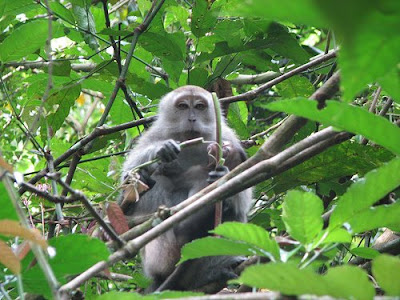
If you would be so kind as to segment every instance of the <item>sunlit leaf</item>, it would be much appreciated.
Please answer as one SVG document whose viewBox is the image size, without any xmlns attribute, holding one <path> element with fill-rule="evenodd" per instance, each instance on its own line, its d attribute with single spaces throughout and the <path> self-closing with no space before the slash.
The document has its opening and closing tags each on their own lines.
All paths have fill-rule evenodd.
<svg viewBox="0 0 400 300">
<path fill-rule="evenodd" d="M 360 134 L 373 141 L 385 147 L 395 153 L 400 155 L 400 128 L 390 122 L 386 119 L 368 112 L 363 108 L 336 101 L 327 101 L 325 109 L 317 110 L 317 102 L 299 98 L 297 99 L 285 100 L 274 102 L 268 105 L 268 109 L 275 111 L 282 111 L 290 114 L 294 114 L 300 116 L 323 123 L 325 125 L 331 125 L 348 132 Z"/>
<path fill-rule="evenodd" d="M 369 172 L 365 177 L 351 186 L 344 195 L 338 199 L 336 208 L 334 210 L 330 218 L 329 228 L 332 229 L 347 222 L 351 224 L 352 218 L 353 218 L 369 209 L 370 206 L 391 191 L 400 185 L 400 174 L 398 171 L 400 168 L 400 158 L 396 158 L 391 161 L 380 168 Z"/>
<path fill-rule="evenodd" d="M 286 196 L 283 203 L 283 213 L 282 218 L 289 233 L 292 237 L 304 244 L 312 242 L 313 240 L 322 229 L 323 225 L 322 217 L 321 216 L 323 212 L 323 205 L 320 198 L 312 193 L 306 193 L 298 191 L 289 191 Z"/>
<path fill-rule="evenodd" d="M 279 291 L 284 294 L 291 295 L 303 295 L 303 294 L 320 296 L 327 295 L 339 298 L 368 299 L 373 299 L 375 292 L 373 287 L 368 278 L 367 273 L 356 267 L 352 266 L 343 266 L 330 269 L 326 275 L 318 275 L 309 269 L 298 269 L 294 264 L 272 263 L 263 265 L 252 266 L 246 269 L 241 275 L 238 281 L 247 285 L 256 287 L 269 289 L 275 291 Z"/>
<path fill-rule="evenodd" d="M 400 296 L 400 259 L 397 257 L 384 254 L 374 259 L 372 263 L 372 272 L 378 283 L 388 296 Z"/>
</svg>

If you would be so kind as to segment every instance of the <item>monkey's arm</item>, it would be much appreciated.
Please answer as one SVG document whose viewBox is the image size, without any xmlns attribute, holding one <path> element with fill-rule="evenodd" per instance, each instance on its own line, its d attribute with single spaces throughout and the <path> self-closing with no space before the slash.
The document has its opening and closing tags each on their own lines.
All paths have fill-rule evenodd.
<svg viewBox="0 0 400 300">
<path fill-rule="evenodd" d="M 153 160 L 156 158 L 160 159 L 161 163 L 168 163 L 176 160 L 180 151 L 180 147 L 178 143 L 171 139 L 163 141 L 158 141 L 152 142 L 148 139 L 144 140 L 141 140 L 139 144 L 131 151 L 126 160 L 123 167 L 123 181 L 130 171 L 140 166 L 141 165 Z M 150 165 L 142 168 L 147 172 L 148 176 L 152 175 L 157 168 L 160 164 L 159 163 L 155 163 Z"/>
</svg>

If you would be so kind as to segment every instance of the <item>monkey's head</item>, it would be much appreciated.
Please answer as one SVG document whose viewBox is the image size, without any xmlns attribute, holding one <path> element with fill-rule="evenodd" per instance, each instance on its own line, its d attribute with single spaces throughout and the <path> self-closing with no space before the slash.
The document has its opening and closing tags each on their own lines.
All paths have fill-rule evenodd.
<svg viewBox="0 0 400 300">
<path fill-rule="evenodd" d="M 187 85 L 179 88 L 169 93 L 162 98 L 159 107 L 159 124 L 163 124 L 165 131 L 169 133 L 170 137 L 178 141 L 182 141 L 199 137 L 202 137 L 206 140 L 215 140 L 215 112 L 211 93 L 200 87 Z"/>
</svg>

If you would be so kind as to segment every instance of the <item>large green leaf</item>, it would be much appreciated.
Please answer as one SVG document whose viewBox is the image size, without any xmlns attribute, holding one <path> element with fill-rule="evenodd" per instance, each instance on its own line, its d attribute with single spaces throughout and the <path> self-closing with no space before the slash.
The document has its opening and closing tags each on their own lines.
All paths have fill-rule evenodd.
<svg viewBox="0 0 400 300">
<path fill-rule="evenodd" d="M 74 235 L 61 236 L 49 240 L 49 245 L 55 248 L 56 254 L 54 258 L 49 259 L 49 263 L 57 278 L 60 283 L 66 283 L 66 276 L 79 274 L 99 261 L 106 260 L 109 254 L 109 252 L 105 244 L 99 240 L 91 238 L 85 235 L 74 234 Z M 25 291 L 40 295 L 44 295 L 51 299 L 51 293 L 44 275 L 38 264 L 23 273 L 23 281 Z"/>
<path fill-rule="evenodd" d="M 37 8 L 37 4 L 33 2 L 30 0 L 20 0 L 16 1 L 4 0 L 0 0 L 0 12 L 2 12 L 2 16 L 6 16 L 9 15 L 14 16 L 20 14 L 25 13 L 36 8 Z"/>
<path fill-rule="evenodd" d="M 351 223 L 352 219 L 358 215 L 367 211 L 371 205 L 396 188 L 400 185 L 400 158 L 396 158 L 378 169 L 370 172 L 362 179 L 351 186 L 344 195 L 340 197 L 334 210 L 330 218 L 330 222 L 329 227 L 331 230 L 346 223 Z M 357 221 L 354 225 L 358 225 L 358 228 L 362 228 L 363 224 L 359 224 L 360 219 L 354 219 Z M 364 217 L 361 217 L 361 221 L 363 221 Z"/>
<path fill-rule="evenodd" d="M 281 25 L 276 23 L 271 23 L 266 32 L 260 35 L 250 36 L 244 39 L 239 35 L 233 35 L 234 42 L 227 37 L 223 39 L 217 39 L 218 42 L 215 44 L 215 48 L 211 53 L 203 52 L 197 59 L 198 63 L 204 61 L 229 54 L 238 53 L 254 49 L 260 50 L 268 47 L 280 55 L 294 60 L 295 62 L 302 63 L 308 59 L 308 55 L 304 49 L 302 49 L 294 37 L 288 32 L 286 28 Z"/>
<path fill-rule="evenodd" d="M 372 272 L 374 276 L 381 288 L 385 291 L 387 296 L 400 296 L 400 260 L 398 257 L 386 255 L 381 255 L 373 260 L 372 265 Z"/>
<path fill-rule="evenodd" d="M 171 61 L 179 61 L 183 60 L 184 46 L 184 38 L 183 34 L 163 34 L 151 32 L 145 32 L 140 38 L 139 42 L 142 47 L 156 56 L 165 58 Z"/>
<path fill-rule="evenodd" d="M 192 13 L 191 30 L 196 37 L 200 37 L 211 31 L 214 27 L 216 23 L 219 10 L 215 9 L 208 8 L 208 0 L 197 0 L 194 4 Z"/>
<path fill-rule="evenodd" d="M 387 227 L 391 229 L 396 231 L 400 231 L 400 202 L 389 205 L 383 205 L 376 207 L 371 207 L 366 209 L 350 219 L 349 222 L 351 228 L 353 232 L 359 233 L 371 230 L 378 228 Z"/>
<path fill-rule="evenodd" d="M 12 32 L 9 36 L 4 39 L 0 45 L 0 60 L 3 62 L 22 59 L 21 58 L 34 52 L 40 48 L 44 46 L 48 36 L 48 21 L 43 19 L 38 19 L 24 24 L 20 26 Z"/>
<path fill-rule="evenodd" d="M 0 211 L 0 220 L 7 219 L 14 220 L 18 220 L 18 218 L 15 209 L 7 192 L 3 183 L 3 182 L 0 181 L 0 206 L 2 207 Z"/>
<path fill-rule="evenodd" d="M 242 241 L 254 246 L 258 247 L 266 252 L 271 253 L 274 258 L 279 259 L 279 249 L 278 245 L 275 240 L 271 239 L 269 233 L 263 228 L 253 224 L 247 224 L 235 222 L 225 222 L 217 227 L 213 232 L 218 235 L 237 241 Z"/>
<path fill-rule="evenodd" d="M 87 189 L 90 191 L 98 193 L 110 193 L 113 189 L 114 180 L 106 175 L 109 170 L 110 160 L 108 159 L 103 159 L 101 160 L 88 162 L 83 165 L 76 173 L 74 179 L 76 182 L 76 189 Z"/>
<path fill-rule="evenodd" d="M 230 3 L 223 8 L 233 15 L 238 14 L 242 16 L 259 17 L 279 21 L 288 21 L 296 23 L 326 27 L 326 22 L 321 14 L 315 5 L 313 0 L 297 0 L 294 2 L 290 0 L 271 0 L 267 1 L 263 0 L 252 0 L 246 1 L 235 0 L 226 2 Z"/>
<path fill-rule="evenodd" d="M 225 239 L 221 238 L 211 237 L 207 237 L 195 240 L 191 242 L 184 245 L 181 252 L 181 258 L 180 263 L 190 259 L 198 258 L 207 256 L 230 255 L 254 255 L 256 252 L 251 250 L 248 244 Z M 260 252 L 257 254 L 262 255 L 262 253 Z"/>
<path fill-rule="evenodd" d="M 377 149 L 376 147 L 360 145 L 360 144 L 349 141 L 330 148 L 322 153 L 291 169 L 273 178 L 272 182 L 274 193 L 280 193 L 289 189 L 302 185 L 306 185 L 318 182 L 320 190 L 324 195 L 328 195 L 332 190 L 338 195 L 343 194 L 347 188 L 350 182 L 341 183 L 340 179 L 346 176 L 351 176 L 355 174 L 363 175 L 370 170 L 380 167 L 383 163 L 388 161 L 394 157 L 392 153 L 385 149 Z"/>
<path fill-rule="evenodd" d="M 290 78 L 289 79 L 282 82 L 277 85 L 276 88 L 281 96 L 288 99 L 290 98 L 301 97 L 310 97 L 315 90 L 313 86 L 309 80 L 307 78 L 299 76 L 295 76 Z"/>
<path fill-rule="evenodd" d="M 341 0 L 336 1 L 323 1 L 315 2 L 317 6 L 342 42 L 339 58 L 342 80 L 342 85 L 344 93 L 344 99 L 351 101 L 358 92 L 367 87 L 367 84 L 378 81 L 388 73 L 392 73 L 395 79 L 399 80 L 399 74 L 393 74 L 392 70 L 400 63 L 400 37 L 398 33 L 398 28 L 400 28 L 400 6 L 398 1 L 371 1 L 355 0 L 351 1 Z M 359 14 L 360 6 L 363 10 L 363 13 Z M 381 82 L 386 84 L 385 79 Z M 394 91 L 389 87 L 390 91 Z"/>
<path fill-rule="evenodd" d="M 308 269 L 299 270 L 294 264 L 270 263 L 265 265 L 252 266 L 248 268 L 243 272 L 238 280 L 241 283 L 259 288 L 264 288 L 280 292 L 287 295 L 315 295 L 319 296 L 328 295 L 333 297 L 351 299 L 373 299 L 375 292 L 373 287 L 368 278 L 367 273 L 356 267 L 350 266 L 343 266 L 330 269 L 328 274 L 321 276 Z"/>
<path fill-rule="evenodd" d="M 86 31 L 81 33 L 86 43 L 92 49 L 96 51 L 98 50 L 99 46 L 97 39 L 94 35 L 96 31 L 95 21 L 93 15 L 90 10 L 90 4 L 80 4 L 72 6 L 74 16 L 76 20 L 78 26 Z"/>
<path fill-rule="evenodd" d="M 159 299 L 159 297 L 152 295 L 147 295 L 145 296 L 137 293 L 127 292 L 121 292 L 113 291 L 98 296 L 93 299 L 100 300 L 116 300 L 114 299 L 123 300 L 154 300 Z"/>
<path fill-rule="evenodd" d="M 248 129 L 246 125 L 247 121 L 248 113 L 247 107 L 245 103 L 233 103 L 229 106 L 228 115 L 228 121 L 229 125 L 233 128 L 240 138 L 245 139 L 247 138 L 249 134 Z"/>
<path fill-rule="evenodd" d="M 330 125 L 349 132 L 360 134 L 380 145 L 385 147 L 400 156 L 400 128 L 393 124 L 383 117 L 372 114 L 362 108 L 336 101 L 327 101 L 325 108 L 318 110 L 316 102 L 301 98 L 284 100 L 271 103 L 266 107 L 273 111 L 282 111 L 290 114 L 294 114 L 300 116 L 316 121 L 320 122 L 326 125 Z"/>
<path fill-rule="evenodd" d="M 81 89 L 80 85 L 64 88 L 60 90 L 53 93 L 48 99 L 46 106 L 47 107 L 57 106 L 56 112 L 52 113 L 46 118 L 45 123 L 54 133 L 59 129 L 64 122 L 70 111 L 71 106 L 75 103 L 75 100 L 79 97 Z M 46 125 L 41 128 L 46 129 Z M 46 134 L 43 131 L 42 134 Z"/>
<path fill-rule="evenodd" d="M 73 15 L 70 10 L 67 9 L 64 5 L 59 2 L 55 1 L 53 3 L 53 1 L 49 3 L 49 5 L 52 11 L 63 19 L 67 21 L 71 24 L 74 24 L 75 22 L 74 16 Z"/>
<path fill-rule="evenodd" d="M 375 249 L 367 247 L 358 247 L 350 250 L 350 252 L 354 255 L 367 259 L 372 259 L 380 255 L 380 252 Z"/>
<path fill-rule="evenodd" d="M 283 213 L 282 218 L 285 224 L 287 230 L 292 237 L 304 244 L 311 243 L 313 240 L 322 229 L 323 225 L 322 217 L 321 216 L 323 212 L 323 205 L 320 198 L 312 193 L 308 193 L 297 191 L 289 191 L 284 199 L 283 208 Z"/>
<path fill-rule="evenodd" d="M 342 43 L 339 58 L 343 81 L 344 98 L 349 101 L 369 83 L 377 81 L 383 85 L 394 98 L 398 97 L 399 87 L 393 84 L 399 81 L 400 76 L 396 66 L 400 61 L 400 37 L 397 32 L 400 27 L 400 6 L 398 1 L 365 1 L 361 0 L 349 1 L 344 0 L 330 1 L 298 0 L 294 2 L 289 0 L 271 0 L 267 2 L 263 0 L 250 0 L 245 2 L 237 0 L 233 0 L 225 9 L 233 15 L 238 14 L 242 16 L 255 16 L 268 19 L 323 27 L 333 29 Z M 388 73 L 395 75 L 388 80 Z M 363 11 L 359 13 L 361 6 Z"/>
</svg>

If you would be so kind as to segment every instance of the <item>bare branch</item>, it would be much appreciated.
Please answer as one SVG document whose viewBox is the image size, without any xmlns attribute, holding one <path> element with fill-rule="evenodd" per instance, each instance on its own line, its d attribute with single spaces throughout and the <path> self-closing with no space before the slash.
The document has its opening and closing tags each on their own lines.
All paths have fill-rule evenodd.
<svg viewBox="0 0 400 300">
<path fill-rule="evenodd" d="M 252 90 L 242 94 L 234 96 L 223 98 L 220 99 L 221 103 L 225 104 L 226 103 L 231 103 L 239 101 L 250 101 L 258 97 L 260 93 L 287 79 L 297 74 L 306 70 L 311 67 L 319 64 L 323 62 L 336 57 L 336 53 L 337 52 L 333 51 L 329 53 L 321 56 L 299 67 L 287 72 L 276 78 Z"/>
</svg>

